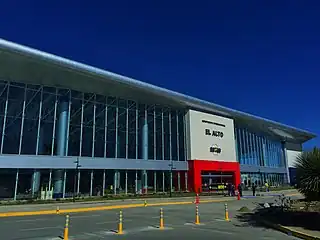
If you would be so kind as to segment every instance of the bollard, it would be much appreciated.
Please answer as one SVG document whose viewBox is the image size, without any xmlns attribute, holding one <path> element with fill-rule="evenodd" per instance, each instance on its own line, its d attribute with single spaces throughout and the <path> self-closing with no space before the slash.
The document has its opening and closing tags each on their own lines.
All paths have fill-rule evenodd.
<svg viewBox="0 0 320 240">
<path fill-rule="evenodd" d="M 241 199 L 240 194 L 240 192 L 238 192 L 237 196 L 237 200 L 240 200 Z"/>
<path fill-rule="evenodd" d="M 229 221 L 229 215 L 228 210 L 227 203 L 225 203 L 225 220 L 228 221 Z"/>
<path fill-rule="evenodd" d="M 160 212 L 160 222 L 159 229 L 164 229 L 164 223 L 163 214 L 163 210 L 161 207 Z"/>
<path fill-rule="evenodd" d="M 198 205 L 196 205 L 196 217 L 195 224 L 198 224 L 196 225 L 200 224 L 199 210 Z"/>
<path fill-rule="evenodd" d="M 118 230 L 117 234 L 123 234 L 123 221 L 122 216 L 123 218 L 122 211 L 123 210 L 120 210 L 119 217 Z"/>
<path fill-rule="evenodd" d="M 67 213 L 66 218 L 66 220 L 65 225 L 63 238 L 64 240 L 68 240 L 69 232 L 69 216 Z"/>
<path fill-rule="evenodd" d="M 200 203 L 199 194 L 197 192 L 196 196 L 194 204 L 195 202 L 195 204 L 199 204 Z"/>
<path fill-rule="evenodd" d="M 144 201 L 144 207 L 148 206 L 147 205 L 147 201 L 145 199 Z"/>
<path fill-rule="evenodd" d="M 59 206 L 57 206 L 56 210 L 56 214 L 59 214 L 60 212 Z"/>
</svg>

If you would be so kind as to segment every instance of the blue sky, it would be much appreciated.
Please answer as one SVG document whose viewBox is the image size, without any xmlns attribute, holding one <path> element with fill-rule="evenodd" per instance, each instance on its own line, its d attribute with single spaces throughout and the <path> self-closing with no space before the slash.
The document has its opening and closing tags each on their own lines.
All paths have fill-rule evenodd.
<svg viewBox="0 0 320 240">
<path fill-rule="evenodd" d="M 15 1 L 0 1 L 0 37 L 125 75 L 147 82 L 164 87 L 230 107 L 311 131 L 319 135 L 320 131 L 319 119 L 320 115 L 318 104 L 320 84 L 320 28 L 319 1 L 189 1 L 101 1 L 62 1 L 19 0 Z M 305 146 L 310 147 L 315 145 L 319 146 L 320 140 L 316 138 Z"/>
</svg>

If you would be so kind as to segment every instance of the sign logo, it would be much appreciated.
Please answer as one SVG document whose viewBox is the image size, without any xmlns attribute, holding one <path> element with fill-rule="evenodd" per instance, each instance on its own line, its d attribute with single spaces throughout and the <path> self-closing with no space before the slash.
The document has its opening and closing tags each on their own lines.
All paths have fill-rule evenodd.
<svg viewBox="0 0 320 240">
<path fill-rule="evenodd" d="M 223 138 L 224 135 L 223 132 L 219 131 L 217 131 L 209 129 L 205 129 L 205 135 L 215 136 L 216 137 Z"/>
<path fill-rule="evenodd" d="M 217 155 L 221 154 L 222 150 L 217 144 L 214 144 L 210 147 L 209 151 L 215 155 Z"/>
</svg>

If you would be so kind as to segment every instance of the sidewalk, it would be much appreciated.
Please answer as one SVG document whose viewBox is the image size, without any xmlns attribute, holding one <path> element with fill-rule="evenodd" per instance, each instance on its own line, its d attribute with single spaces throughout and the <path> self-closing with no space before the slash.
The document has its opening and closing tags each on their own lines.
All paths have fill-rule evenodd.
<svg viewBox="0 0 320 240">
<path fill-rule="evenodd" d="M 263 224 L 274 229 L 282 232 L 289 235 L 294 236 L 298 238 L 312 240 L 320 240 L 320 231 L 312 230 L 310 230 L 300 227 L 286 226 L 278 224 L 275 224 L 268 221 L 262 221 Z"/>
</svg>

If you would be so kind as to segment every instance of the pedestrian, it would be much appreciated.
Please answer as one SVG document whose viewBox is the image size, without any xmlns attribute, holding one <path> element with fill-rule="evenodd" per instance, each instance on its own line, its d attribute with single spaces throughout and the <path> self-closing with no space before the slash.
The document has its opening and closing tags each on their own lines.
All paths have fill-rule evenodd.
<svg viewBox="0 0 320 240">
<path fill-rule="evenodd" d="M 256 186 L 253 182 L 252 189 L 253 196 L 256 196 Z"/>
<path fill-rule="evenodd" d="M 235 196 L 235 186 L 236 185 L 232 184 L 232 196 Z"/>
<path fill-rule="evenodd" d="M 231 196 L 232 188 L 232 187 L 231 183 L 229 183 L 227 184 L 228 196 Z"/>
<path fill-rule="evenodd" d="M 242 196 L 242 185 L 241 182 L 238 186 L 238 191 L 240 195 L 241 198 Z"/>
</svg>

